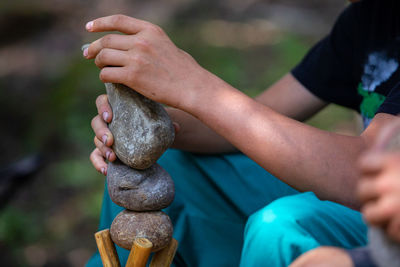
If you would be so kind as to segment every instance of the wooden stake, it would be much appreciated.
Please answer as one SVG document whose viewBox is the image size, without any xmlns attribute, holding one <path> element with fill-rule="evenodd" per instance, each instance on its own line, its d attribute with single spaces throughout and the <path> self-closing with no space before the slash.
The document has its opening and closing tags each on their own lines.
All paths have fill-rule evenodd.
<svg viewBox="0 0 400 267">
<path fill-rule="evenodd" d="M 175 255 L 178 245 L 178 241 L 173 238 L 167 247 L 166 247 L 159 251 L 155 253 L 150 264 L 150 267 L 169 267 L 171 264 Z"/>
<path fill-rule="evenodd" d="M 130 253 L 126 264 L 126 267 L 145 267 L 152 249 L 153 245 L 151 241 L 150 241 L 146 238 L 136 238 L 134 242 Z"/>
<path fill-rule="evenodd" d="M 120 267 L 120 265 L 118 257 L 114 243 L 113 243 L 108 229 L 95 233 L 95 238 L 97 245 L 103 264 L 104 267 Z"/>
</svg>

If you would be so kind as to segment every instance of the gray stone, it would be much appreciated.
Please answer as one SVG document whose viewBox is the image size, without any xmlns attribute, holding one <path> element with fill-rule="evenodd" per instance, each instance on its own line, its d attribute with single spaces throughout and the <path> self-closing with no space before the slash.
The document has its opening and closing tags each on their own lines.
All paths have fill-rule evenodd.
<svg viewBox="0 0 400 267">
<path fill-rule="evenodd" d="M 146 169 L 156 162 L 157 160 L 173 142 L 175 136 L 173 124 L 164 108 L 159 104 L 145 97 L 131 89 L 121 84 L 116 84 L 106 83 L 106 87 L 109 101 L 113 111 L 113 119 L 109 126 L 114 138 L 114 142 L 113 149 L 120 160 L 127 165 L 136 169 Z"/>
<path fill-rule="evenodd" d="M 107 178 L 108 189 L 111 200 L 118 205 L 130 210 L 139 211 L 143 211 L 160 210 L 170 205 L 175 197 L 174 184 L 170 176 L 160 165 L 156 164 L 145 170 L 139 170 L 133 169 L 116 160 L 117 161 L 108 163 Z"/>
<path fill-rule="evenodd" d="M 135 239 L 138 238 L 147 238 L 153 243 L 153 247 L 152 251 L 156 251 L 161 249 L 168 245 L 172 238 L 173 227 L 168 215 L 161 211 L 141 212 L 137 212 L 126 210 L 124 210 L 116 216 L 110 228 L 111 237 L 114 243 L 123 248 L 130 250 Z"/>
</svg>

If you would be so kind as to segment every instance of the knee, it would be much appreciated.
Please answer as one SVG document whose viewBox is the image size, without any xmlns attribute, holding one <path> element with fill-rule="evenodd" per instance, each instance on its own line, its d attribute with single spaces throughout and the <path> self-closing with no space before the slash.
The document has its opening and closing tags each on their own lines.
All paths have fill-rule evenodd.
<svg viewBox="0 0 400 267">
<path fill-rule="evenodd" d="M 302 255 L 295 260 L 289 267 L 334 267 L 338 266 L 349 267 L 353 266 L 351 258 L 345 250 L 333 247 L 321 247 L 310 251 Z"/>
<path fill-rule="evenodd" d="M 314 215 L 312 209 L 307 209 L 299 208 L 299 202 L 301 206 L 302 199 L 294 196 L 289 196 L 277 200 L 250 216 L 247 222 L 245 230 L 241 264 L 243 266 L 255 266 L 267 262 L 273 262 L 272 266 L 287 266 L 297 257 L 301 254 L 309 250 L 316 248 L 319 244 L 303 225 L 307 224 L 307 219 Z"/>
<path fill-rule="evenodd" d="M 314 217 L 316 213 L 312 204 L 311 206 L 308 200 L 309 197 L 307 192 L 306 194 L 296 195 L 284 197 L 274 201 L 262 209 L 256 212 L 252 215 L 249 218 L 246 225 L 246 232 L 252 229 L 256 229 L 273 233 L 279 232 L 279 229 L 286 230 L 291 226 L 306 223 L 310 218 Z M 315 197 L 311 192 L 310 197 Z"/>
</svg>

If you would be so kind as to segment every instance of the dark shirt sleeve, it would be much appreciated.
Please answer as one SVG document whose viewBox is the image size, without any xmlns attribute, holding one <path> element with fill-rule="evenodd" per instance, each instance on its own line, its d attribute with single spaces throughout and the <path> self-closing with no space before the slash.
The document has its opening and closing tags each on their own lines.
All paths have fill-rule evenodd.
<svg viewBox="0 0 400 267">
<path fill-rule="evenodd" d="M 360 98 L 357 94 L 357 81 L 354 77 L 355 73 L 356 56 L 361 52 L 357 50 L 355 42 L 359 33 L 357 29 L 357 16 L 359 12 L 357 4 L 352 4 L 340 15 L 329 35 L 317 43 L 308 53 L 304 58 L 291 72 L 294 77 L 313 94 L 326 102 L 333 103 L 352 108 L 357 110 L 360 102 Z"/>
<path fill-rule="evenodd" d="M 386 113 L 394 115 L 398 115 L 400 112 L 400 82 L 394 87 L 393 87 L 387 96 L 385 100 L 379 108 L 377 112 L 375 113 Z"/>
</svg>

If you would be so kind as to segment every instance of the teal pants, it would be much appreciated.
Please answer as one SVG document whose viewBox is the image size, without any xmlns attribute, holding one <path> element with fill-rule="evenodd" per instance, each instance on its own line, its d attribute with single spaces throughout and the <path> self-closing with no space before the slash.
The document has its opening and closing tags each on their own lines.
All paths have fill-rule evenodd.
<svg viewBox="0 0 400 267">
<path fill-rule="evenodd" d="M 243 154 L 227 154 L 215 156 L 196 155 L 176 150 L 168 150 L 158 162 L 170 173 L 175 182 L 176 194 L 173 204 L 165 210 L 171 218 L 174 225 L 174 237 L 180 242 L 174 262 L 174 266 L 200 266 L 204 267 L 215 266 L 286 266 L 302 253 L 322 245 L 330 245 L 351 248 L 366 244 L 366 227 L 359 213 L 343 206 L 329 201 L 321 201 L 311 192 L 299 193 L 267 172 Z M 113 218 L 123 209 L 111 201 L 105 189 L 99 230 L 109 228 Z M 129 253 L 127 250 L 117 247 L 120 260 L 124 266 Z M 97 252 L 88 262 L 87 266 L 101 266 L 101 261 Z"/>
</svg>

